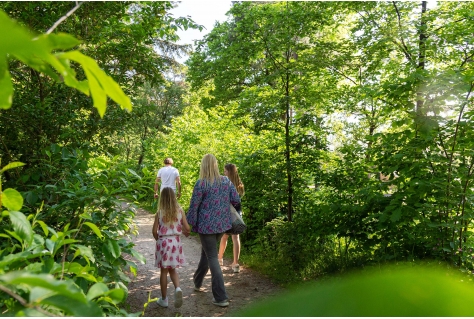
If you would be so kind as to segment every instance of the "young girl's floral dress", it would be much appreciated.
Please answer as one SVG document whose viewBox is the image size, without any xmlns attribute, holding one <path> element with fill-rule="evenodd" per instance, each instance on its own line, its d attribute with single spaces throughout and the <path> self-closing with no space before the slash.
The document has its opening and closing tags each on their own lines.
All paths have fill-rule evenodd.
<svg viewBox="0 0 474 319">
<path fill-rule="evenodd" d="M 180 235 L 182 234 L 183 220 L 183 211 L 179 210 L 177 218 L 173 221 L 165 224 L 160 216 L 158 232 L 159 237 L 156 242 L 155 251 L 155 266 L 159 268 L 178 268 L 184 265 L 185 261 L 181 240 Z"/>
</svg>

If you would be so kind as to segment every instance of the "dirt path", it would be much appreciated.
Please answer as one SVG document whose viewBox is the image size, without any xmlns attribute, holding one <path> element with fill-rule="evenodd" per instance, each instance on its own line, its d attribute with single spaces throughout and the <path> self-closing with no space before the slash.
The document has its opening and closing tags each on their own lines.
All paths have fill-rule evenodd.
<svg viewBox="0 0 474 319">
<path fill-rule="evenodd" d="M 232 261 L 224 258 L 223 274 L 230 305 L 225 308 L 218 307 L 212 304 L 212 298 L 210 272 L 206 275 L 203 286 L 203 291 L 199 292 L 194 291 L 192 277 L 200 258 L 201 246 L 198 237 L 194 236 L 186 237 L 182 235 L 186 266 L 178 269 L 180 280 L 180 285 L 183 292 L 183 306 L 175 310 L 173 303 L 174 299 L 174 287 L 168 276 L 169 308 L 163 308 L 154 302 L 148 305 L 144 313 L 144 317 L 173 317 L 177 316 L 192 317 L 205 317 L 234 316 L 233 314 L 247 305 L 258 300 L 272 296 L 279 292 L 280 288 L 268 279 L 241 264 L 241 272 L 234 274 L 230 266 Z M 146 259 L 146 265 L 138 264 L 138 271 L 137 275 L 128 286 L 129 292 L 127 302 L 130 306 L 129 312 L 133 313 L 143 311 L 143 306 L 148 300 L 149 291 L 151 294 L 151 299 L 161 297 L 159 282 L 160 270 L 154 267 L 154 240 L 152 235 L 153 215 L 141 209 L 137 209 L 135 220 L 139 229 L 139 235 L 133 238 L 136 250 L 144 255 Z"/>
</svg>

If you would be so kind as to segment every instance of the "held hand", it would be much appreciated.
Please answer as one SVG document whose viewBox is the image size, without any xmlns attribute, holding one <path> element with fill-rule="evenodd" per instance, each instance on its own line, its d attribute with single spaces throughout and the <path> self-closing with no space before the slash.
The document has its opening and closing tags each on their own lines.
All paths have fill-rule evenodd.
<svg viewBox="0 0 474 319">
<path fill-rule="evenodd" d="M 181 193 L 177 193 L 177 199 L 180 199 L 181 195 Z"/>
<path fill-rule="evenodd" d="M 158 194 L 156 192 L 154 195 L 154 198 L 158 198 Z"/>
<path fill-rule="evenodd" d="M 184 237 L 189 237 L 190 233 L 190 231 L 183 230 L 182 233 L 186 236 Z"/>
</svg>

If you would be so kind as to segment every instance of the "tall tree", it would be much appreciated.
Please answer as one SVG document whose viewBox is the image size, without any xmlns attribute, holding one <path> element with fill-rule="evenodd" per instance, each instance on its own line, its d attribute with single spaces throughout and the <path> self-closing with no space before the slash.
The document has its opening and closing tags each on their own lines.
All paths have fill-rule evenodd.
<svg viewBox="0 0 474 319">
<path fill-rule="evenodd" d="M 307 157 L 312 160 L 317 156 L 317 152 L 324 144 L 324 135 L 321 129 L 321 115 L 325 106 L 324 101 L 330 94 L 332 84 L 329 78 L 321 79 L 328 73 L 329 57 L 335 51 L 334 44 L 329 41 L 336 28 L 329 5 L 323 2 L 292 2 L 260 3 L 243 2 L 234 5 L 230 11 L 231 21 L 216 25 L 213 30 L 198 46 L 189 63 L 190 68 L 188 77 L 193 87 L 199 87 L 211 80 L 214 86 L 210 98 L 205 98 L 202 102 L 208 106 L 224 104 L 230 101 L 238 101 L 241 114 L 250 114 L 253 120 L 255 132 L 267 130 L 283 137 L 284 145 L 280 155 L 282 160 L 277 162 L 284 164 L 281 168 L 286 177 L 286 216 L 291 222 L 294 212 L 294 177 L 302 174 L 293 162 L 295 156 Z"/>
</svg>

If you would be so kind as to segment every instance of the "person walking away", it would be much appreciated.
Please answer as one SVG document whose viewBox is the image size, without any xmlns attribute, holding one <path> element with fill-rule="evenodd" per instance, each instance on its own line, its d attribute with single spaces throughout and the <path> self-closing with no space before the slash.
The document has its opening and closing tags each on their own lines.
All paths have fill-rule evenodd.
<svg viewBox="0 0 474 319">
<path fill-rule="evenodd" d="M 180 235 L 183 234 L 187 237 L 190 233 L 190 228 L 183 210 L 178 203 L 174 191 L 169 187 L 165 187 L 161 192 L 158 209 L 155 215 L 154 223 L 152 229 L 152 234 L 156 241 L 155 246 L 155 266 L 160 268 L 160 282 L 161 296 L 156 303 L 163 307 L 168 307 L 167 286 L 167 274 L 169 273 L 172 282 L 175 288 L 174 301 L 175 308 L 181 307 L 182 303 L 182 291 L 180 287 L 179 275 L 176 269 L 184 265 L 185 261 Z"/>
<path fill-rule="evenodd" d="M 224 232 L 228 231 L 231 227 L 230 204 L 237 210 L 240 210 L 240 198 L 235 187 L 227 177 L 219 174 L 217 159 L 211 154 L 206 154 L 202 159 L 199 178 L 195 184 L 190 202 L 187 218 L 189 223 L 192 227 L 192 231 L 198 233 L 202 247 L 200 260 L 196 271 L 193 276 L 195 291 L 201 291 L 201 287 L 205 276 L 210 268 L 211 276 L 211 281 L 213 297 L 213 304 L 221 307 L 225 307 L 229 305 L 228 298 L 224 284 L 224 280 L 221 268 L 218 261 L 218 255 L 217 246 Z"/>
<path fill-rule="evenodd" d="M 234 273 L 239 273 L 240 271 L 239 259 L 240 255 L 240 238 L 239 234 L 225 233 L 222 237 L 220 243 L 218 258 L 220 265 L 223 266 L 223 257 L 227 246 L 227 242 L 230 234 L 232 236 L 233 248 L 233 262 L 231 266 Z M 245 192 L 244 185 L 240 179 L 236 165 L 230 163 L 226 164 L 223 172 L 235 186 L 241 199 Z M 242 218 L 242 212 L 238 211 L 239 214 Z M 231 206 L 230 209 L 234 209 Z"/>
<path fill-rule="evenodd" d="M 157 175 L 155 182 L 154 189 L 154 197 L 158 199 L 158 185 L 160 185 L 160 193 L 166 187 L 171 187 L 176 194 L 178 200 L 181 196 L 181 184 L 179 172 L 176 168 L 172 166 L 173 162 L 172 158 L 167 157 L 164 161 L 165 166 L 159 169 Z"/>
</svg>

